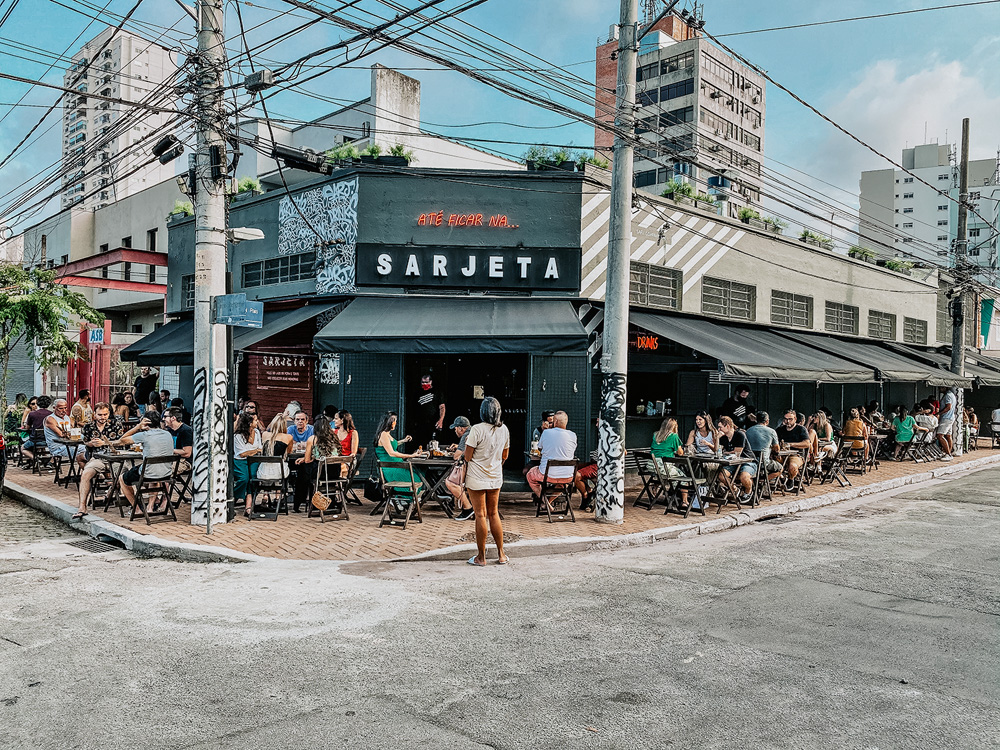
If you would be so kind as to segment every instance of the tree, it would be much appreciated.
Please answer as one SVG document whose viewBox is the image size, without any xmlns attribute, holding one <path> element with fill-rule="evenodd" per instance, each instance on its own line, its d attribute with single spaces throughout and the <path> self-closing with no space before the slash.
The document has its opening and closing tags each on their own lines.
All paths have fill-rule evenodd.
<svg viewBox="0 0 1000 750">
<path fill-rule="evenodd" d="M 57 283 L 55 271 L 38 268 L 27 270 L 14 263 L 0 263 L 0 393 L 6 398 L 10 356 L 18 346 L 25 346 L 38 367 L 43 369 L 66 364 L 72 357 L 86 357 L 86 352 L 77 341 L 66 334 L 66 327 L 77 321 L 98 324 L 104 323 L 105 315 L 91 307 L 84 295 L 64 285 Z"/>
</svg>

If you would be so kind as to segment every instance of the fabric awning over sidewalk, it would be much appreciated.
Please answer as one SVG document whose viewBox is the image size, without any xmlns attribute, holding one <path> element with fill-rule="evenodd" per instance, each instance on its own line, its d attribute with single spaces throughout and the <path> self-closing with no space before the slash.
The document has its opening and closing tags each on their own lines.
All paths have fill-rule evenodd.
<svg viewBox="0 0 1000 750">
<path fill-rule="evenodd" d="M 780 335 L 878 370 L 884 380 L 899 382 L 925 382 L 931 385 L 957 386 L 966 388 L 972 386 L 969 378 L 962 378 L 885 347 L 877 343 L 858 340 L 848 340 L 821 334 L 782 330 Z"/>
<path fill-rule="evenodd" d="M 946 371 L 951 367 L 951 361 L 949 348 L 944 352 L 897 344 L 890 344 L 892 349 L 926 362 L 933 366 Z M 977 379 L 982 386 L 1000 386 L 1000 371 L 988 367 L 984 367 L 977 363 L 973 355 L 966 355 L 965 372 L 967 377 Z"/>
<path fill-rule="evenodd" d="M 634 312 L 629 315 L 632 324 L 718 360 L 727 376 L 780 380 L 826 382 L 874 382 L 875 376 L 873 369 L 781 336 L 771 329 L 730 325 L 720 322 L 685 316 Z"/>
<path fill-rule="evenodd" d="M 357 353 L 362 352 L 397 353 L 546 353 L 587 352 L 587 334 L 570 302 L 559 300 L 402 297 L 381 298 L 362 297 L 354 300 L 315 337 L 314 347 L 317 352 Z"/>
<path fill-rule="evenodd" d="M 136 361 L 139 365 L 166 366 L 193 366 L 194 337 L 193 332 L 193 320 L 187 319 L 169 323 L 135 343 L 121 350 L 120 357 L 123 361 Z M 240 351 L 290 329 L 299 324 L 316 317 L 337 307 L 333 302 L 314 305 L 307 305 L 294 309 L 265 312 L 262 327 L 258 329 L 250 328 L 234 328 L 233 350 Z"/>
</svg>

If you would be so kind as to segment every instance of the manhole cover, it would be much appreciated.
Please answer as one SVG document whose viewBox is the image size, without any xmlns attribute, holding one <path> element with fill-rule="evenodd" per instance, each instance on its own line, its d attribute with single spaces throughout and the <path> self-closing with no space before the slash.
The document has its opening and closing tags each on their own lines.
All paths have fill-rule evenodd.
<svg viewBox="0 0 1000 750">
<path fill-rule="evenodd" d="M 504 532 L 504 543 L 506 544 L 520 541 L 523 537 L 517 533 Z M 460 542 L 476 542 L 475 532 L 461 536 L 458 540 Z M 492 535 L 489 535 L 487 542 L 492 541 Z"/>
<path fill-rule="evenodd" d="M 102 553 L 117 550 L 121 548 L 95 539 L 86 539 L 66 543 L 70 546 L 73 546 L 92 553 Z"/>
</svg>

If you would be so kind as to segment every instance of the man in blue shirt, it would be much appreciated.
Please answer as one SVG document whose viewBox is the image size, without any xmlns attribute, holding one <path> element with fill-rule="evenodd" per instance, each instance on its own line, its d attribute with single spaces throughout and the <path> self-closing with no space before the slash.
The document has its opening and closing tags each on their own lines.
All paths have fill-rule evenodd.
<svg viewBox="0 0 1000 750">
<path fill-rule="evenodd" d="M 314 427 L 308 423 L 308 415 L 303 411 L 298 411 L 294 417 L 293 424 L 288 428 L 287 432 L 293 439 L 293 443 L 304 443 L 313 435 Z"/>
<path fill-rule="evenodd" d="M 758 455 L 763 456 L 763 464 L 769 479 L 774 479 L 780 474 L 781 464 L 771 458 L 771 450 L 779 448 L 780 444 L 777 434 L 769 425 L 769 414 L 765 411 L 758 411 L 756 415 L 756 424 L 746 430 L 746 437 L 752 450 Z"/>
</svg>

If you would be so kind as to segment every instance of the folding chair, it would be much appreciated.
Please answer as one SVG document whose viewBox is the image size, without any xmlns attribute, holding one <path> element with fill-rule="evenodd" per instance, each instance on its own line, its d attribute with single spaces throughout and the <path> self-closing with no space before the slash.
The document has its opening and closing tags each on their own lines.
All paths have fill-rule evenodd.
<svg viewBox="0 0 1000 750">
<path fill-rule="evenodd" d="M 808 461 L 808 449 L 807 448 L 796 449 L 802 459 L 802 464 L 797 475 L 794 480 L 788 478 L 791 484 L 788 490 L 796 495 L 805 492 L 805 488 L 804 483 Z M 790 456 L 785 465 L 786 468 L 791 459 Z"/>
<path fill-rule="evenodd" d="M 176 456 L 144 457 L 140 470 L 140 478 L 134 489 L 136 501 L 131 510 L 129 521 L 134 521 L 137 513 L 145 518 L 147 525 L 151 525 L 151 517 L 158 516 L 170 516 L 173 521 L 177 519 L 171 499 L 180 458 Z M 168 476 L 161 478 L 147 478 L 146 473 L 151 466 L 172 465 L 172 470 Z M 159 502 L 154 503 L 154 510 L 147 510 L 147 495 L 158 498 Z M 162 506 L 159 510 L 155 509 L 161 502 Z"/>
<path fill-rule="evenodd" d="M 652 466 L 662 487 L 667 488 L 667 501 L 664 515 L 674 512 L 681 513 L 687 518 L 696 501 L 701 515 L 706 515 L 707 493 L 701 493 L 702 489 L 707 487 L 707 479 L 697 476 L 689 456 L 674 456 L 676 457 L 652 458 Z M 683 487 L 688 493 L 687 505 L 682 507 L 679 490 Z M 665 466 L 674 466 L 678 472 L 675 476 L 670 474 Z"/>
<path fill-rule="evenodd" d="M 321 459 L 317 468 L 316 477 L 314 485 L 314 492 L 321 491 L 332 501 L 326 511 L 321 511 L 310 503 L 307 518 L 318 515 L 322 523 L 328 518 L 335 521 L 344 520 L 349 520 L 349 514 L 346 507 L 347 503 L 347 486 L 349 481 L 346 477 L 351 465 L 354 461 L 354 457 L 330 457 Z"/>
<path fill-rule="evenodd" d="M 386 525 L 400 527 L 405 530 L 410 519 L 414 516 L 418 523 L 422 523 L 422 518 L 419 506 L 419 498 L 422 482 L 416 478 L 413 466 L 408 462 L 390 462 L 378 461 L 376 464 L 383 487 L 384 505 L 379 527 Z M 388 482 L 385 478 L 385 469 L 403 470 L 405 466 L 409 473 L 409 480 Z"/>
<path fill-rule="evenodd" d="M 43 429 L 34 429 L 31 434 L 30 439 L 32 443 L 31 453 L 33 454 L 33 458 L 30 462 L 30 466 L 32 473 L 41 475 L 42 471 L 55 471 L 55 467 L 53 463 L 53 458 L 48 450 Z"/>
<path fill-rule="evenodd" d="M 1000 422 L 990 422 L 990 429 L 991 447 L 994 449 L 1000 447 Z"/>
<path fill-rule="evenodd" d="M 837 453 L 825 463 L 823 471 L 820 477 L 820 485 L 837 480 L 841 487 L 853 485 L 846 474 L 845 467 L 852 450 L 864 450 L 854 448 L 855 438 L 842 436 L 839 440 Z"/>
<path fill-rule="evenodd" d="M 633 504 L 634 507 L 640 507 L 650 510 L 657 504 L 660 499 L 665 497 L 666 488 L 661 482 L 657 472 L 650 468 L 654 464 L 651 452 L 647 450 L 637 450 L 630 452 L 634 457 L 637 472 L 642 482 L 643 486 Z"/>
<path fill-rule="evenodd" d="M 564 460 L 548 459 L 540 488 L 540 496 L 536 496 L 536 517 L 542 516 L 543 509 L 547 515 L 549 522 L 568 520 L 575 523 L 575 516 L 572 506 L 572 496 L 575 489 L 574 478 L 578 461 L 574 459 Z M 571 475 L 566 483 L 556 482 L 549 483 L 549 470 L 554 467 L 570 467 L 572 471 Z"/>
<path fill-rule="evenodd" d="M 346 484 L 346 496 L 347 502 L 355 505 L 362 506 L 363 502 L 356 492 L 353 485 L 362 463 L 367 452 L 367 447 L 359 447 L 357 454 L 355 454 L 353 463 L 348 468 L 348 474 Z"/>
<path fill-rule="evenodd" d="M 277 521 L 279 513 L 288 514 L 288 474 L 285 458 L 281 456 L 254 455 L 247 458 L 247 467 L 252 478 L 249 485 L 251 500 L 250 520 L 268 520 Z M 276 465 L 282 467 L 279 478 L 275 479 L 261 479 L 257 477 L 261 465 Z M 186 485 L 190 485 L 190 480 L 182 473 L 179 478 Z M 258 497 L 263 494 L 267 498 L 266 502 L 258 502 Z M 184 491 L 182 487 L 180 494 Z"/>
</svg>

